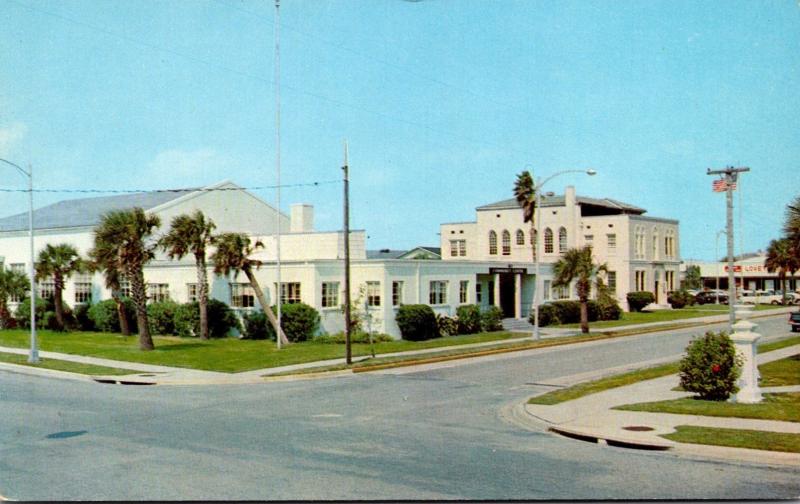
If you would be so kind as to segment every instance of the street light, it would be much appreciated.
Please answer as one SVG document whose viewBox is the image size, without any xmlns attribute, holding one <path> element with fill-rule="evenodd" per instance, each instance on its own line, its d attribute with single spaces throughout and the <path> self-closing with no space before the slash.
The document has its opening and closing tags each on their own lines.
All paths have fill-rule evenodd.
<svg viewBox="0 0 800 504">
<path fill-rule="evenodd" d="M 26 170 L 18 165 L 7 160 L 0 158 L 1 161 L 16 168 L 19 172 L 28 178 L 29 210 L 29 230 L 30 252 L 30 265 L 29 269 L 31 298 L 30 311 L 31 309 L 30 318 L 31 329 L 30 342 L 30 350 L 28 360 L 29 363 L 38 363 L 39 361 L 36 334 L 36 322 L 35 317 L 36 311 L 35 296 L 35 268 L 34 245 L 33 222 L 33 202 L 32 165 Z"/>
<path fill-rule="evenodd" d="M 718 245 L 720 234 L 724 234 L 728 231 L 724 230 L 719 230 L 716 234 L 715 256 L 716 270 L 716 303 L 718 306 L 719 302 L 719 264 Z M 729 304 L 732 302 L 729 300 Z"/>
<path fill-rule="evenodd" d="M 541 177 L 537 178 L 537 183 L 534 188 L 536 200 L 536 217 L 534 246 L 535 248 L 535 280 L 534 303 L 534 339 L 540 340 L 539 321 L 539 310 L 541 286 L 540 277 L 541 238 L 538 234 L 541 227 L 541 188 L 549 181 L 557 176 L 568 173 L 584 173 L 592 177 L 598 173 L 592 168 L 584 170 L 564 170 L 551 175 L 542 181 Z"/>
</svg>

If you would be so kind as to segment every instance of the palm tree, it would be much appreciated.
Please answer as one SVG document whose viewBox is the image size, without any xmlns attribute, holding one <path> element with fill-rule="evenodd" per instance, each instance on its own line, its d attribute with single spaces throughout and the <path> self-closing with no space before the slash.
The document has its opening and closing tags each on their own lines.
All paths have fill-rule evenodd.
<svg viewBox="0 0 800 504">
<path fill-rule="evenodd" d="M 66 281 L 73 273 L 85 270 L 85 264 L 75 247 L 64 242 L 56 245 L 48 244 L 40 251 L 35 267 L 38 280 L 52 278 L 54 285 L 54 298 L 56 319 L 58 330 L 64 330 L 63 291 Z"/>
<path fill-rule="evenodd" d="M 536 234 L 534 217 L 536 209 L 536 190 L 533 179 L 530 173 L 526 170 L 518 175 L 514 188 L 514 194 L 517 201 L 523 209 L 524 222 L 530 222 L 530 241 L 532 245 L 532 255 L 534 262 L 536 259 Z"/>
<path fill-rule="evenodd" d="M 800 261 L 800 195 L 797 195 L 791 204 L 787 205 L 786 218 L 784 229 L 786 237 L 790 239 L 792 247 L 792 253 L 795 258 Z"/>
<path fill-rule="evenodd" d="M 120 326 L 120 330 L 123 336 L 129 336 L 131 332 L 124 301 L 122 296 L 121 283 L 122 274 L 120 272 L 121 267 L 118 262 L 118 255 L 115 244 L 105 243 L 97 243 L 96 240 L 95 246 L 89 253 L 90 260 L 88 266 L 91 272 L 102 271 L 104 275 L 106 287 L 111 291 L 111 296 L 116 306 Z"/>
<path fill-rule="evenodd" d="M 209 331 L 207 311 L 208 301 L 208 287 L 206 259 L 206 247 L 213 244 L 215 239 L 212 233 L 216 226 L 210 219 L 206 220 L 202 211 L 198 210 L 191 216 L 185 214 L 179 215 L 172 219 L 170 231 L 160 239 L 160 245 L 167 253 L 171 259 L 180 259 L 189 253 L 194 254 L 197 271 L 198 285 L 198 296 L 200 316 L 200 337 L 207 340 L 209 336 Z"/>
<path fill-rule="evenodd" d="M 95 230 L 95 250 L 92 254 L 93 257 L 102 256 L 112 257 L 110 265 L 116 269 L 116 274 L 123 276 L 130 281 L 132 298 L 136 311 L 140 349 L 147 351 L 155 348 L 150 334 L 147 316 L 146 297 L 143 268 L 146 263 L 154 257 L 154 251 L 157 245 L 148 240 L 154 229 L 160 225 L 160 219 L 154 215 L 146 215 L 142 208 L 137 207 L 131 210 L 110 211 L 104 215 Z"/>
<path fill-rule="evenodd" d="M 29 287 L 29 278 L 23 273 L 7 269 L 3 267 L 0 270 L 0 328 L 5 328 L 10 316 L 8 309 L 8 302 L 9 298 L 14 297 L 22 298 Z"/>
<path fill-rule="evenodd" d="M 254 290 L 261 307 L 282 343 L 288 344 L 288 340 L 273 313 L 253 273 L 253 269 L 261 266 L 261 261 L 248 258 L 256 249 L 264 247 L 262 242 L 256 241 L 251 248 L 251 240 L 243 233 L 224 233 L 216 236 L 216 250 L 211 258 L 214 265 L 215 274 L 228 276 L 231 271 L 237 272 L 244 272 Z"/>
<path fill-rule="evenodd" d="M 800 268 L 800 260 L 793 252 L 792 242 L 788 237 L 776 240 L 772 240 L 769 245 L 764 265 L 769 272 L 778 272 L 778 276 L 781 283 L 781 289 L 783 294 L 782 299 L 784 305 L 786 302 L 786 276 L 788 272 L 791 275 Z"/>
<path fill-rule="evenodd" d="M 598 265 L 593 262 L 591 245 L 587 245 L 581 248 L 574 248 L 567 250 L 564 254 L 553 266 L 554 275 L 553 286 L 569 286 L 573 280 L 577 278 L 576 287 L 580 305 L 581 332 L 589 333 L 588 316 L 588 300 L 591 290 L 593 279 L 596 283 L 597 273 L 608 270 L 605 264 Z"/>
</svg>

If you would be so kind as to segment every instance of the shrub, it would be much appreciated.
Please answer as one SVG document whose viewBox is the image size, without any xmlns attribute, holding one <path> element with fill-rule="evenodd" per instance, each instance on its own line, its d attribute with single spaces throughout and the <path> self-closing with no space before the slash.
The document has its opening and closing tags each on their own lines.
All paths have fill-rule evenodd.
<svg viewBox="0 0 800 504">
<path fill-rule="evenodd" d="M 480 332 L 481 328 L 481 319 L 480 306 L 473 304 L 459 306 L 456 311 L 457 323 L 457 334 L 472 334 Z"/>
<path fill-rule="evenodd" d="M 55 316 L 55 304 L 53 298 L 42 299 L 36 296 L 36 317 L 37 327 L 40 327 L 52 330 L 58 330 L 59 328 Z M 18 326 L 28 329 L 30 328 L 30 307 L 31 301 L 29 297 L 21 302 L 16 309 L 15 316 Z M 77 325 L 71 309 L 68 305 L 62 302 L 64 322 L 64 329 L 68 330 L 74 329 Z"/>
<path fill-rule="evenodd" d="M 395 319 L 401 333 L 402 339 L 410 341 L 420 341 L 435 338 L 439 336 L 437 325 L 436 317 L 432 308 L 427 305 L 418 304 L 414 305 L 401 305 L 398 311 Z"/>
<path fill-rule="evenodd" d="M 633 292 L 629 292 L 627 295 L 627 299 L 630 311 L 637 312 L 641 311 L 647 305 L 654 302 L 655 298 L 653 293 L 648 291 L 637 291 Z"/>
<path fill-rule="evenodd" d="M 437 324 L 438 329 L 441 336 L 452 336 L 458 334 L 458 323 L 456 319 L 442 314 L 437 314 L 436 318 Z"/>
<path fill-rule="evenodd" d="M 316 343 L 331 344 L 345 344 L 345 334 L 341 332 L 331 335 L 319 335 L 314 337 L 313 340 Z M 369 333 L 359 331 L 351 333 L 351 343 L 356 343 L 369 344 Z M 380 333 L 372 333 L 372 341 L 375 343 L 394 341 L 394 338 L 386 334 Z"/>
<path fill-rule="evenodd" d="M 256 311 L 245 312 L 242 317 L 243 329 L 242 338 L 257 340 L 270 339 L 275 340 L 275 332 L 270 328 L 269 332 L 267 329 L 268 320 L 265 314 L 262 310 L 254 310 Z"/>
<path fill-rule="evenodd" d="M 82 331 L 95 331 L 96 329 L 94 323 L 89 316 L 89 310 L 92 305 L 88 303 L 83 303 L 76 306 L 73 312 L 75 318 L 76 324 L 78 329 Z"/>
<path fill-rule="evenodd" d="M 121 332 L 116 303 L 112 298 L 90 305 L 87 311 L 87 316 L 97 330 L 104 332 Z M 125 298 L 123 302 L 130 330 L 132 333 L 137 331 L 137 322 L 135 308 L 132 300 Z"/>
<path fill-rule="evenodd" d="M 168 301 L 155 302 L 148 304 L 147 308 L 148 322 L 153 333 L 161 335 L 170 335 L 177 334 L 175 326 L 175 314 L 179 305 L 175 301 L 167 300 Z"/>
<path fill-rule="evenodd" d="M 207 307 L 209 330 L 209 336 L 212 338 L 220 338 L 227 337 L 229 333 L 232 329 L 241 330 L 241 325 L 238 318 L 228 305 L 223 302 L 212 298 L 208 300 L 208 309 Z M 199 302 L 195 302 L 180 304 L 175 311 L 174 319 L 175 331 L 179 336 L 188 337 L 199 336 L 200 330 Z"/>
<path fill-rule="evenodd" d="M 672 293 L 668 296 L 668 301 L 673 309 L 679 309 L 684 307 L 694 305 L 695 299 L 687 290 L 683 289 L 682 290 L 676 291 Z"/>
<path fill-rule="evenodd" d="M 716 333 L 709 331 L 702 337 L 693 340 L 686 349 L 686 356 L 680 361 L 680 384 L 686 391 L 696 393 L 700 399 L 719 401 L 726 400 L 732 394 L 738 391 L 736 384 L 741 368 L 741 361 L 737 355 L 732 341 L 725 332 Z"/>
<path fill-rule="evenodd" d="M 539 327 L 545 327 L 551 325 L 556 325 L 561 324 L 556 307 L 549 303 L 539 306 Z M 529 317 L 529 322 L 534 325 L 535 322 L 535 313 L 532 311 Z"/>
<path fill-rule="evenodd" d="M 281 326 L 287 338 L 291 342 L 296 342 L 305 341 L 311 339 L 318 330 L 320 322 L 319 314 L 316 309 L 304 303 L 282 304 Z"/>
<path fill-rule="evenodd" d="M 481 313 L 481 330 L 484 332 L 490 332 L 502 330 L 503 311 L 498 307 L 492 306 Z"/>
</svg>

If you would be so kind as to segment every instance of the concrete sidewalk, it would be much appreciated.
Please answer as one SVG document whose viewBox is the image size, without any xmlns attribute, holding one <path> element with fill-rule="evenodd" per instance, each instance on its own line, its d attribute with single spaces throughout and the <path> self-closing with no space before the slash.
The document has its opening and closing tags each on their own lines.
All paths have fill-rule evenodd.
<svg viewBox="0 0 800 504">
<path fill-rule="evenodd" d="M 693 395 L 671 390 L 679 384 L 678 375 L 671 375 L 608 390 L 551 406 L 528 404 L 521 405 L 524 411 L 522 418 L 555 432 L 571 437 L 597 443 L 652 450 L 670 450 L 681 453 L 765 463 L 800 465 L 800 454 L 675 443 L 659 436 L 673 432 L 678 425 L 757 430 L 800 434 L 800 423 L 779 421 L 624 411 L 618 411 L 610 408 L 627 404 L 675 399 Z M 800 344 L 759 355 L 757 361 L 761 364 L 785 358 L 800 353 Z M 764 388 L 761 392 L 800 392 L 800 386 Z"/>
</svg>

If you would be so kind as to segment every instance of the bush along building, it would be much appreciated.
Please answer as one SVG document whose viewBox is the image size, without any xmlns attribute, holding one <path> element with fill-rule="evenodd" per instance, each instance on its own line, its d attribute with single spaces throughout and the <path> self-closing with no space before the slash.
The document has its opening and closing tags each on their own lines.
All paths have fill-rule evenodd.
<svg viewBox="0 0 800 504">
<path fill-rule="evenodd" d="M 225 182 L 206 187 L 172 192 L 142 193 L 61 201 L 34 211 L 36 255 L 48 244 L 71 244 L 84 258 L 94 243 L 94 228 L 106 212 L 139 207 L 160 218 L 161 224 L 153 239 L 167 232 L 173 217 L 199 210 L 216 224 L 216 233 L 241 232 L 265 245 L 251 256 L 263 263 L 254 273 L 268 302 L 274 305 L 279 298 L 283 304 L 304 303 L 316 309 L 320 316 L 319 332 L 331 334 L 343 331 L 344 243 L 343 231 L 315 231 L 313 205 L 292 204 L 288 216 L 232 182 Z M 476 304 L 484 312 L 492 306 L 500 307 L 505 318 L 526 318 L 531 310 L 534 289 L 533 264 L 528 225 L 523 223 L 522 212 L 514 199 L 478 207 L 475 222 L 441 224 L 441 247 L 419 247 L 407 251 L 366 249 L 366 232 L 358 229 L 350 233 L 352 299 L 359 316 L 373 331 L 401 337 L 396 318 L 400 305 L 429 305 L 436 315 L 456 316 L 459 307 Z M 544 300 L 570 298 L 574 290 L 551 288 L 551 266 L 567 248 L 592 243 L 599 261 L 608 263 L 610 271 L 607 281 L 623 307 L 628 291 L 643 290 L 654 292 L 657 302 L 666 303 L 666 292 L 677 284 L 678 258 L 678 221 L 645 217 L 643 209 L 611 200 L 577 197 L 570 186 L 564 196 L 545 198 L 542 207 Z M 174 261 L 161 252 L 143 268 L 149 301 L 193 302 L 198 296 L 197 272 L 192 254 Z M 215 275 L 208 259 L 209 297 L 227 304 L 240 316 L 260 309 L 256 294 L 245 274 Z M 0 219 L 0 266 L 28 274 L 28 251 L 27 212 Z M 75 273 L 65 282 L 63 301 L 73 308 L 111 298 L 102 273 Z M 53 297 L 54 279 L 44 279 L 37 283 L 39 297 Z M 281 254 L 280 287 L 276 262 L 279 225 Z M 130 283 L 122 280 L 122 295 L 130 295 Z M 14 310 L 20 299 L 10 299 L 9 308 Z M 212 245 L 206 255 L 210 258 L 215 250 Z"/>
<path fill-rule="evenodd" d="M 627 293 L 637 291 L 652 292 L 656 304 L 667 306 L 667 293 L 679 287 L 679 224 L 677 220 L 645 216 L 645 209 L 607 198 L 601 199 L 577 196 L 574 187 L 567 186 L 564 195 L 542 196 L 541 227 L 531 238 L 531 224 L 523 222 L 523 214 L 519 203 L 513 198 L 477 207 L 475 221 L 448 223 L 440 225 L 442 262 L 487 262 L 490 266 L 475 272 L 476 292 L 482 292 L 484 297 L 501 308 L 506 317 L 522 318 L 528 316 L 532 308 L 535 279 L 533 273 L 533 240 L 542 239 L 540 265 L 543 282 L 542 302 L 576 298 L 574 286 L 559 288 L 552 287 L 552 266 L 567 249 L 592 245 L 595 262 L 608 264 L 608 271 L 605 282 L 622 307 L 627 310 Z"/>
</svg>

